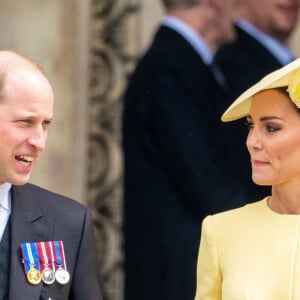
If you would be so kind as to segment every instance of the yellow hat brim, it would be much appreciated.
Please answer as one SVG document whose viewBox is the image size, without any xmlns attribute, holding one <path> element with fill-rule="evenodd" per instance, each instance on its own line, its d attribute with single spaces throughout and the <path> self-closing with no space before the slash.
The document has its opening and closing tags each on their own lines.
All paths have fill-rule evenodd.
<svg viewBox="0 0 300 300">
<path fill-rule="evenodd" d="M 252 97 L 260 91 L 274 88 L 283 87 L 287 87 L 294 77 L 296 72 L 298 72 L 300 68 L 300 58 L 295 60 L 289 64 L 273 72 L 262 78 L 259 82 L 252 86 L 238 97 L 229 107 L 223 114 L 221 118 L 222 122 L 227 122 L 239 119 L 248 115 L 251 105 Z"/>
</svg>

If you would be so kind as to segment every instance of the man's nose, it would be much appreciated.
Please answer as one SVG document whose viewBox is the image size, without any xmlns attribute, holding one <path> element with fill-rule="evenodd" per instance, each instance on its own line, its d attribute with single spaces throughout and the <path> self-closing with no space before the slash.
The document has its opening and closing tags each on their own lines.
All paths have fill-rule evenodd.
<svg viewBox="0 0 300 300">
<path fill-rule="evenodd" d="M 47 138 L 47 131 L 42 127 L 44 126 L 37 126 L 36 129 L 35 127 L 31 133 L 31 135 L 28 140 L 29 144 L 34 147 L 38 150 L 40 151 L 44 149 L 46 144 Z"/>
</svg>

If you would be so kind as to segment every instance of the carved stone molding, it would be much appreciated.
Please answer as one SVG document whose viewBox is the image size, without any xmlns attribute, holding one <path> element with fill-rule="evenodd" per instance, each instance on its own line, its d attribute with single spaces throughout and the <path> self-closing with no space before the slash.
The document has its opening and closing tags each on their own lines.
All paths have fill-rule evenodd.
<svg viewBox="0 0 300 300">
<path fill-rule="evenodd" d="M 104 288 L 104 300 L 123 300 L 123 288 L 124 282 L 122 266 L 123 261 L 122 244 L 122 155 L 120 129 L 121 124 L 122 96 L 127 81 L 127 77 L 137 57 L 136 46 L 136 14 L 138 10 L 137 1 L 113 0 L 92 0 L 91 5 L 91 16 L 90 59 L 90 86 L 88 112 L 89 110 L 88 142 L 89 146 L 88 157 L 89 164 L 87 172 L 88 176 L 87 186 L 88 196 L 88 204 L 92 207 L 97 241 L 102 268 L 102 277 Z"/>
</svg>

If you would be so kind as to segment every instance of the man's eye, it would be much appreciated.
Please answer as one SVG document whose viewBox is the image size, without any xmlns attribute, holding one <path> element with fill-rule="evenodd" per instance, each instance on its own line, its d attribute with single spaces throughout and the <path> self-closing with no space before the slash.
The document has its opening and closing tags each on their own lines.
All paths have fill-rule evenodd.
<svg viewBox="0 0 300 300">
<path fill-rule="evenodd" d="M 19 120 L 19 123 L 28 124 L 32 123 L 31 122 L 31 121 L 27 119 L 22 119 L 24 120 Z"/>
<path fill-rule="evenodd" d="M 43 122 L 43 126 L 47 127 L 51 124 L 51 120 L 46 120 Z"/>
</svg>

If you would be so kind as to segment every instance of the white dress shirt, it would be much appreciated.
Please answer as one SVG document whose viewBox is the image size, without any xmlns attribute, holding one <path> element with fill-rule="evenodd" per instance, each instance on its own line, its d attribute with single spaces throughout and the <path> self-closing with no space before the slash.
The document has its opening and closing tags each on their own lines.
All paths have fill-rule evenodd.
<svg viewBox="0 0 300 300">
<path fill-rule="evenodd" d="M 171 16 L 165 15 L 162 20 L 162 25 L 163 25 L 172 29 L 181 35 L 191 46 L 199 55 L 202 60 L 211 70 L 216 80 L 220 86 L 225 87 L 226 85 L 226 81 L 221 71 L 213 62 L 213 58 L 214 54 L 213 54 L 200 34 L 196 30 L 186 23 L 178 18 Z"/>
<path fill-rule="evenodd" d="M 245 20 L 241 19 L 239 19 L 236 23 L 238 27 L 239 27 L 250 35 L 261 43 L 269 52 L 273 54 L 282 65 L 285 65 L 289 63 L 294 59 L 294 55 L 292 51 L 288 47 L 281 43 L 280 42 L 269 35 L 266 34 Z"/>
<path fill-rule="evenodd" d="M 200 56 L 205 64 L 209 65 L 211 64 L 213 59 L 213 55 L 203 39 L 200 34 L 196 31 L 190 26 L 178 18 L 171 16 L 165 15 L 162 20 L 162 25 L 166 26 L 174 30 L 180 34 L 186 41 L 190 43 L 190 44 Z"/>
<path fill-rule="evenodd" d="M 10 195 L 11 184 L 9 183 L 5 183 L 1 185 L 0 186 L 0 241 L 1 241 L 8 221 L 10 216 L 11 210 L 11 193 Z"/>
</svg>

